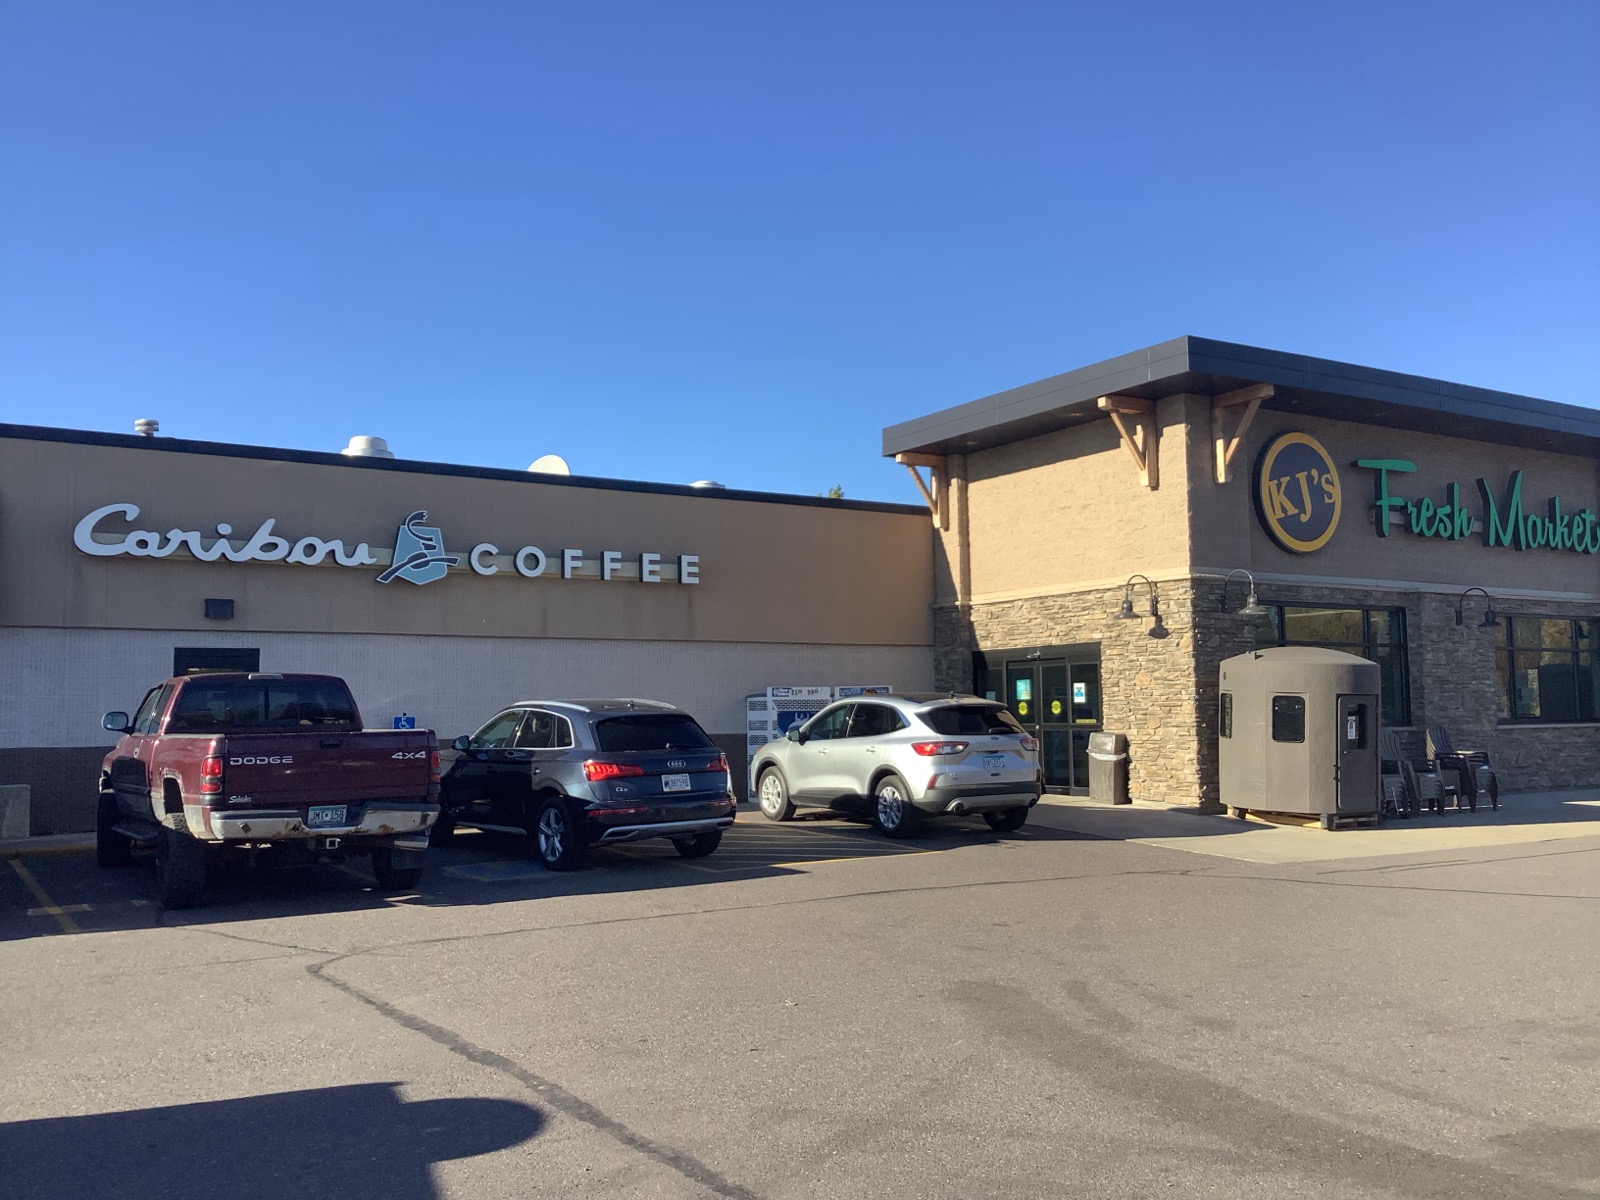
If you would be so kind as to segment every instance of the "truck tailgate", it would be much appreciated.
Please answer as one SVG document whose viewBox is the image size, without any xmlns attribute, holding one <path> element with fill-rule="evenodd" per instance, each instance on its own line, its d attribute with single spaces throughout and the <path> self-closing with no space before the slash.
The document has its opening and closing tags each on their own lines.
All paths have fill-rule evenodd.
<svg viewBox="0 0 1600 1200">
<path fill-rule="evenodd" d="M 431 731 L 364 730 L 355 732 L 243 734 L 228 735 L 224 749 L 221 806 L 231 809 L 250 807 L 278 808 L 378 800 L 422 801 L 428 798 L 434 742 Z"/>
</svg>

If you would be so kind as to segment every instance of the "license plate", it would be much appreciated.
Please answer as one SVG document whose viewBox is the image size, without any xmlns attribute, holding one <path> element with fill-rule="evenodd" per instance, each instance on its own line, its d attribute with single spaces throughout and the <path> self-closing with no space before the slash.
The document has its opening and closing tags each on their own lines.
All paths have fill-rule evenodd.
<svg viewBox="0 0 1600 1200">
<path fill-rule="evenodd" d="M 314 806 L 309 809 L 306 822 L 307 826 L 313 828 L 343 826 L 346 822 L 347 806 L 340 805 L 334 806 Z"/>
<path fill-rule="evenodd" d="M 985 754 L 982 758 L 984 769 L 1003 769 L 1006 764 L 1006 756 L 1002 754 Z"/>
<path fill-rule="evenodd" d="M 664 792 L 680 792 L 690 790 L 690 776 L 685 773 L 682 774 L 671 774 L 662 776 L 662 788 Z"/>
</svg>

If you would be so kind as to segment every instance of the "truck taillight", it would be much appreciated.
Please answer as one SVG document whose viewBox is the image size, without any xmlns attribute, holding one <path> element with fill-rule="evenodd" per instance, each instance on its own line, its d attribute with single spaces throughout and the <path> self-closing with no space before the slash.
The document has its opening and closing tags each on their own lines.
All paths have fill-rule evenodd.
<svg viewBox="0 0 1600 1200">
<path fill-rule="evenodd" d="M 592 782 L 623 776 L 641 776 L 645 773 L 643 767 L 636 765 L 588 760 L 583 763 L 585 780 Z"/>
<path fill-rule="evenodd" d="M 919 755 L 929 757 L 956 754 L 963 752 L 968 748 L 968 743 L 961 741 L 925 741 L 912 743 L 912 749 Z"/>
<path fill-rule="evenodd" d="M 431 782 L 435 783 L 439 783 L 441 779 L 441 762 L 440 753 L 436 748 L 431 753 L 430 760 Z"/>
<path fill-rule="evenodd" d="M 216 795 L 222 793 L 223 759 L 219 756 L 208 756 L 203 759 L 201 766 L 201 772 L 200 793 L 210 795 Z"/>
</svg>

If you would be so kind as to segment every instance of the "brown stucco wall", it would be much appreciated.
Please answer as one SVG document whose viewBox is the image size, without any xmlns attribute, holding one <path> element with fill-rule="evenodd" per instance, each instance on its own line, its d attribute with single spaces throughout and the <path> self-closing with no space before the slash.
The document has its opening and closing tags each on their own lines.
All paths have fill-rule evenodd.
<svg viewBox="0 0 1600 1200">
<path fill-rule="evenodd" d="M 170 452 L 0 438 L 0 544 L 6 547 L 7 569 L 0 573 L 0 625 L 215 630 L 202 614 L 205 597 L 230 597 L 237 603 L 230 631 L 262 630 L 884 645 L 928 644 L 932 549 L 928 519 L 916 513 L 774 503 L 703 494 L 680 495 L 586 488 L 532 478 L 501 479 Z M 433 584 L 375 583 L 378 568 L 211 562 L 186 558 L 90 557 L 72 546 L 73 527 L 90 510 L 123 500 L 142 510 L 132 525 L 114 515 L 100 526 L 107 531 L 195 529 L 210 537 L 216 522 L 227 521 L 241 541 L 269 516 L 289 541 L 308 534 L 392 549 L 398 524 L 417 508 L 444 531 L 446 551 L 464 556 L 477 542 L 495 543 L 503 553 L 536 544 L 551 558 L 544 578 L 524 579 L 508 568 L 489 578 L 460 568 Z M 701 584 L 558 578 L 562 548 L 579 547 L 592 560 L 609 548 L 635 559 L 640 551 L 700 556 Z"/>
</svg>

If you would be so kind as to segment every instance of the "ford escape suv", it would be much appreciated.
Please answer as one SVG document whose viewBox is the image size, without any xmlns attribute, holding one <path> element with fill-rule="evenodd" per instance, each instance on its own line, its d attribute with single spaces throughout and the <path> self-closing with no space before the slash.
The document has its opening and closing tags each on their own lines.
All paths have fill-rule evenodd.
<svg viewBox="0 0 1600 1200">
<path fill-rule="evenodd" d="M 1000 703 L 964 695 L 901 694 L 864 697 L 837 702 L 758 751 L 751 767 L 756 802 L 767 820 L 787 821 L 799 806 L 868 813 L 881 831 L 893 838 L 912 833 L 924 816 L 979 815 L 997 832 L 1019 829 L 1042 792 L 1037 743 Z"/>
</svg>

